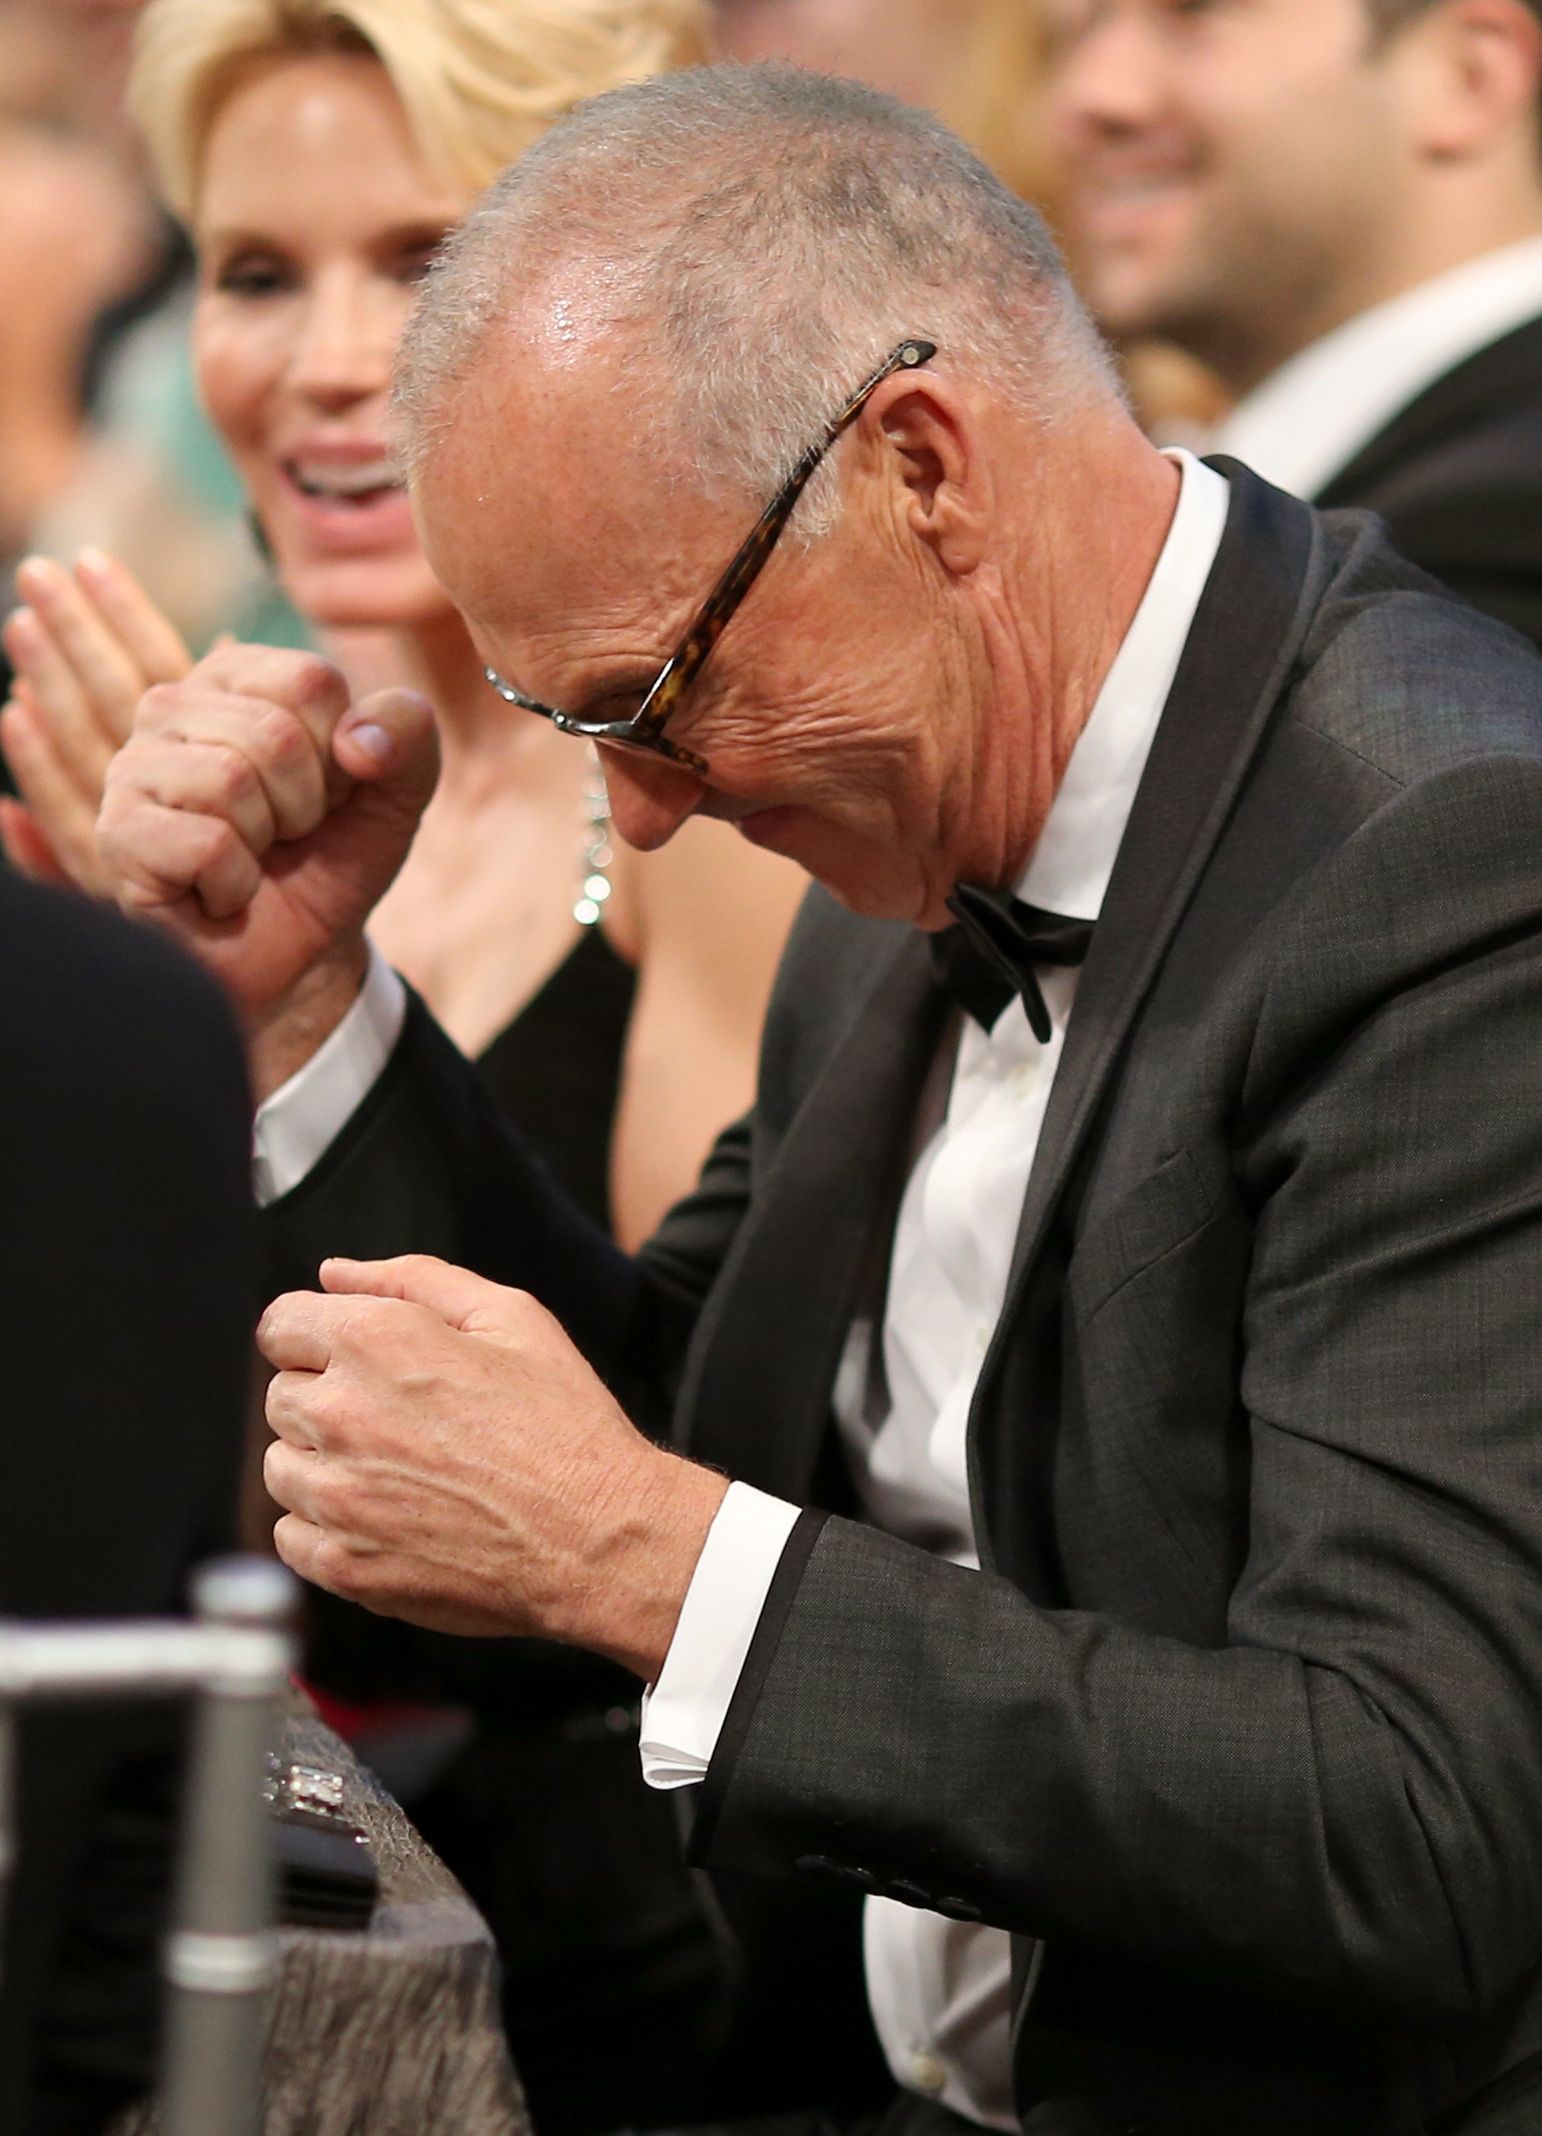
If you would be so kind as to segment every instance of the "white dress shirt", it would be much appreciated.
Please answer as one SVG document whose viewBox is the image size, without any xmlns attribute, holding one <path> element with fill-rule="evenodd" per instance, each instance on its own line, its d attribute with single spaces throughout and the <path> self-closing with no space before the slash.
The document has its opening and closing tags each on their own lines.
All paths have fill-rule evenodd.
<svg viewBox="0 0 1542 2136">
<path fill-rule="evenodd" d="M 966 1425 L 975 1383 L 1004 1299 L 1017 1222 L 1077 987 L 1076 971 L 1047 967 L 1038 974 L 1053 1028 L 1047 1045 L 1035 1041 L 1020 1002 L 1009 1003 L 990 1034 L 966 1021 L 959 1030 L 943 1115 L 910 1175 L 896 1227 L 882 1330 L 860 1320 L 852 1329 L 833 1392 L 836 1413 L 864 1512 L 884 1529 L 968 1567 L 979 1567 L 966 1478 Z M 1229 486 L 1185 451 L 1172 452 L 1183 477 L 1173 524 L 1140 607 L 1077 743 L 1019 892 L 1027 901 L 1072 918 L 1097 918 L 1152 741 L 1224 529 Z M 991 2128 L 1014 2129 L 1009 2060 L 1009 1943 L 1003 1932 L 875 1898 L 867 1902 L 864 1939 L 869 1993 L 876 2026 L 896 2080 Z M 737 1482 L 727 1492 L 697 1564 L 664 1668 L 644 1702 L 642 1753 L 645 1777 L 657 1788 L 687 1785 L 704 1777 L 797 1508 Z M 259 1111 L 254 1166 L 264 1199 L 290 1191 L 319 1159 L 378 1077 L 402 1024 L 402 985 L 377 957 L 356 1006 L 312 1061 Z"/>
<path fill-rule="evenodd" d="M 1533 237 L 1480 256 L 1363 313 L 1295 355 L 1246 396 L 1217 428 L 1206 449 L 1232 455 L 1278 486 L 1306 499 L 1314 498 L 1404 408 L 1449 371 L 1496 340 L 1542 314 L 1542 237 Z"/>
<path fill-rule="evenodd" d="M 989 1034 L 967 1019 L 959 1032 L 944 1114 L 910 1175 L 896 1224 L 882 1329 L 860 1320 L 852 1330 L 834 1389 L 835 1411 L 864 1513 L 880 1527 L 964 1566 L 979 1567 L 966 1476 L 967 1419 L 980 1367 L 1002 1307 L 1025 1189 L 1076 992 L 1078 972 L 1045 966 L 1038 975 L 1054 1029 L 1047 1045 L 1035 1041 L 1020 1002 L 1011 1002 Z M 1073 918 L 1097 918 L 1152 740 L 1224 528 L 1228 485 L 1185 453 L 1175 453 L 1184 474 L 1179 507 L 1151 583 L 1075 749 L 1019 892 L 1028 902 Z M 1010 1957 L 1005 1933 L 877 1898 L 866 1901 L 864 1940 L 869 1997 L 877 2030 L 896 2080 L 991 2128 L 1015 2129 L 1009 2061 Z M 666 1662 L 643 1707 L 644 1774 L 655 1787 L 681 1786 L 704 1776 L 797 1509 L 738 1482 L 726 1494 L 696 1568 Z"/>
<path fill-rule="evenodd" d="M 299 1184 L 314 1167 L 384 1071 L 405 1021 L 406 994 L 403 982 L 373 947 L 361 993 L 349 1012 L 309 1061 L 258 1109 L 253 1134 L 253 1187 L 259 1206 L 267 1206 Z"/>
</svg>

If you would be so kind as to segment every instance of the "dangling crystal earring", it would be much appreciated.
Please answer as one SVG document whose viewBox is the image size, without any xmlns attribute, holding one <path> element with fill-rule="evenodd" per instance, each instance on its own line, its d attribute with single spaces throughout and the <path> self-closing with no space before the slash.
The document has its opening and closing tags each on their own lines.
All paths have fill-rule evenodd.
<svg viewBox="0 0 1542 2136">
<path fill-rule="evenodd" d="M 591 744 L 587 749 L 588 763 L 582 798 L 584 833 L 581 851 L 583 876 L 580 893 L 573 907 L 573 916 L 582 927 L 597 925 L 613 889 L 607 872 L 613 860 L 609 803 L 604 773 L 597 751 Z"/>
</svg>

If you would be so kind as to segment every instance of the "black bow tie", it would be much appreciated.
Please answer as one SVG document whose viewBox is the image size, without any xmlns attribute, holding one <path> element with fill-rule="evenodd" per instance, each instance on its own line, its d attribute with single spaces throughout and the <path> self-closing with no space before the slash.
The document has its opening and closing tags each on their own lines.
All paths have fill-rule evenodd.
<svg viewBox="0 0 1542 2136">
<path fill-rule="evenodd" d="M 1027 904 L 1006 892 L 962 883 L 947 901 L 959 924 L 930 936 L 933 973 L 946 992 L 988 1032 L 1010 1000 L 1021 997 L 1031 1029 L 1040 1043 L 1048 1043 L 1053 1027 L 1034 968 L 1041 963 L 1074 968 L 1085 960 L 1092 933 L 1092 922 L 1058 916 Z"/>
</svg>

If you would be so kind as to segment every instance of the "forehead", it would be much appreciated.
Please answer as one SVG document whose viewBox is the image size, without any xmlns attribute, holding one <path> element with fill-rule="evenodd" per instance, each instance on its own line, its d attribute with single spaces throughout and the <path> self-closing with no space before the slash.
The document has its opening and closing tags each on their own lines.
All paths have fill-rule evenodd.
<svg viewBox="0 0 1542 2136">
<path fill-rule="evenodd" d="M 441 582 L 480 639 L 499 645 L 543 638 L 556 630 L 623 638 L 642 651 L 653 647 L 683 606 L 699 601 L 742 535 L 742 512 L 704 498 L 653 441 L 645 382 L 620 350 L 595 351 L 560 317 L 549 317 L 543 333 L 515 336 L 482 361 L 452 404 L 447 425 L 414 489 L 424 551 Z"/>
<path fill-rule="evenodd" d="M 257 64 L 239 77 L 216 109 L 202 149 L 196 218 L 200 234 L 232 225 L 297 216 L 309 230 L 368 218 L 450 224 L 464 212 L 464 201 L 427 170 L 385 69 L 366 54 L 324 52 L 281 56 Z"/>
</svg>

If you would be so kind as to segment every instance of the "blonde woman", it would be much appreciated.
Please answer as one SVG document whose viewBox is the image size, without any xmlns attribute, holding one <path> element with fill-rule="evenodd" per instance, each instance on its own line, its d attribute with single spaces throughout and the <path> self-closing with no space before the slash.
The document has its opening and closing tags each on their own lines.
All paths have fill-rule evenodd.
<svg viewBox="0 0 1542 2136">
<path fill-rule="evenodd" d="M 373 676 L 417 686 L 438 710 L 444 774 L 409 860 L 377 917 L 376 942 L 422 993 L 559 1175 L 630 1243 L 691 1180 L 716 1130 L 748 1103 L 760 1012 L 800 881 L 788 866 L 705 821 L 655 856 L 610 847 L 602 785 L 565 735 L 506 710 L 423 559 L 386 449 L 386 398 L 397 339 L 419 275 L 476 190 L 573 100 L 704 53 L 697 0 L 152 0 L 142 23 L 132 94 L 167 198 L 191 228 L 200 260 L 194 343 L 202 395 L 236 462 L 290 598 L 319 631 L 373 634 Z M 311 1671 L 359 1695 L 454 1699 L 476 1712 L 477 1737 L 414 1811 L 491 1916 L 503 1950 L 509 2030 L 539 2127 L 550 2133 L 685 2118 L 717 1959 L 690 1898 L 666 1801 L 642 1789 L 626 1713 L 638 1686 L 600 1662 L 425 1636 L 335 1611 L 324 1620 Z M 21 681 L 2 734 L 29 808 L 8 811 L 7 843 L 25 866 L 93 877 L 92 825 L 102 773 L 146 685 L 184 672 L 188 654 L 121 568 L 88 552 L 70 569 L 34 561 L 5 635 Z M 494 465 L 487 480 L 519 486 L 519 466 Z M 243 658 L 236 647 L 222 656 L 236 692 Z"/>
<path fill-rule="evenodd" d="M 167 200 L 191 227 L 201 260 L 194 340 L 201 393 L 238 467 L 290 598 L 321 635 L 372 636 L 368 679 L 419 687 L 438 711 L 444 759 L 441 782 L 407 866 L 377 915 L 377 946 L 421 992 L 574 1193 L 631 1246 L 692 1180 L 717 1130 L 748 1103 L 763 998 L 800 884 L 793 870 L 707 822 L 672 850 L 645 858 L 609 845 L 597 777 L 551 729 L 512 717 L 488 687 L 467 636 L 426 568 L 386 457 L 385 402 L 397 334 L 423 266 L 476 191 L 570 103 L 621 81 L 704 56 L 703 14 L 696 0 L 153 0 L 142 23 L 132 94 Z M 6 641 L 21 682 L 0 735 L 32 817 L 4 812 L 10 854 L 31 872 L 48 872 L 49 856 L 88 887 L 96 878 L 92 831 L 101 776 L 145 685 L 181 673 L 188 655 L 122 570 L 88 551 L 70 571 L 38 559 L 23 567 Z"/>
</svg>

